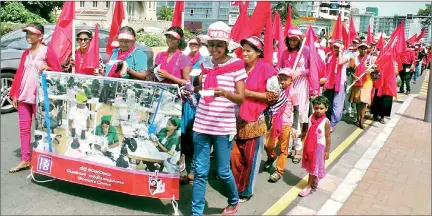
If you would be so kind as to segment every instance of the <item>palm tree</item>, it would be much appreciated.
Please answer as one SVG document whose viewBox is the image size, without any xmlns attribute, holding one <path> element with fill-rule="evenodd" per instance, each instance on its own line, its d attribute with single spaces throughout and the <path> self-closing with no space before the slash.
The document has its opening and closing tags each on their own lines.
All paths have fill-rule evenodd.
<svg viewBox="0 0 432 216">
<path fill-rule="evenodd" d="M 286 16 L 287 16 L 288 6 L 291 5 L 292 7 L 292 20 L 299 18 L 298 12 L 294 6 L 299 2 L 293 1 L 279 1 L 281 2 L 277 2 L 277 4 L 273 6 L 273 11 L 277 10 L 278 11 L 279 11 L 281 18 L 283 24 L 285 24 Z"/>
<path fill-rule="evenodd" d="M 158 14 L 158 20 L 171 21 L 173 17 L 173 9 L 171 8 L 169 8 L 165 5 L 163 5 L 160 9 L 159 13 Z"/>
</svg>

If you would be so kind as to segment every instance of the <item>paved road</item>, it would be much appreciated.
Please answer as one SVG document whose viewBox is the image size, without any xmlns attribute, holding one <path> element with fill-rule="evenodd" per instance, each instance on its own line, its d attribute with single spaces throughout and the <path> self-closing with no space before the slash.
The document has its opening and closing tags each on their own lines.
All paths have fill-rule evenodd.
<svg viewBox="0 0 432 216">
<path fill-rule="evenodd" d="M 171 202 L 166 200 L 160 200 L 130 196 L 125 194 L 97 189 L 57 180 L 49 183 L 36 183 L 26 179 L 28 172 L 22 172 L 10 175 L 7 170 L 16 164 L 20 157 L 18 121 L 16 113 L 1 115 L 1 214 L 86 214 L 121 215 L 132 214 L 136 215 L 151 214 L 172 214 Z M 242 204 L 239 214 L 246 215 L 257 214 L 261 215 L 304 177 L 306 173 L 300 168 L 300 164 L 293 164 L 289 159 L 283 179 L 277 183 L 271 183 L 267 181 L 270 173 L 261 171 L 257 179 L 254 197 L 246 203 Z M 212 169 L 207 190 L 205 214 L 220 214 L 226 203 L 225 192 L 220 182 L 214 178 L 216 170 Z M 351 120 L 343 119 L 347 122 L 340 122 L 332 136 L 332 151 L 356 129 Z M 191 185 L 182 185 L 179 206 L 180 212 L 185 215 L 190 215 Z M 422 79 L 412 89 L 413 94 L 419 92 Z"/>
</svg>

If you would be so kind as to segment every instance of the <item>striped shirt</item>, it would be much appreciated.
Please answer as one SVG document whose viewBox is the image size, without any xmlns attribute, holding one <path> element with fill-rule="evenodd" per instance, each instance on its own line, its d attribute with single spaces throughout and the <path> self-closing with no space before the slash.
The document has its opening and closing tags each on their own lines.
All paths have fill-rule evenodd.
<svg viewBox="0 0 432 216">
<path fill-rule="evenodd" d="M 204 134 L 217 135 L 234 135 L 237 133 L 235 111 L 235 104 L 224 97 L 215 97 L 214 101 L 210 103 L 206 103 L 202 98 L 199 102 L 192 131 Z M 218 86 L 230 92 L 235 93 L 235 82 L 245 80 L 247 76 L 245 69 L 217 76 Z M 204 68 L 212 69 L 214 66 L 211 61 L 211 57 L 203 57 L 203 64 Z M 237 58 L 234 58 L 219 66 L 223 66 L 238 60 Z M 203 85 L 207 75 L 203 75 L 202 81 Z"/>
</svg>

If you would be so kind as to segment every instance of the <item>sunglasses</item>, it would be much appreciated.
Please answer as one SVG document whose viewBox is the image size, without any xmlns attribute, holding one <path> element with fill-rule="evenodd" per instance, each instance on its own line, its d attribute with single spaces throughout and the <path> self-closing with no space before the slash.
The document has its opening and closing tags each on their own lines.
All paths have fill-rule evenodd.
<svg viewBox="0 0 432 216">
<path fill-rule="evenodd" d="M 76 40 L 78 43 L 83 42 L 81 41 L 87 42 L 91 40 L 90 38 L 78 38 Z"/>
</svg>

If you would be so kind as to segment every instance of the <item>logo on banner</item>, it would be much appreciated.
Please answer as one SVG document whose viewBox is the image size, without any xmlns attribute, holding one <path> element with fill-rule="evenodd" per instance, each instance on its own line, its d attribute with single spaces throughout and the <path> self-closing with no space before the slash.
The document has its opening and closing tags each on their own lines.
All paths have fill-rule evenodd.
<svg viewBox="0 0 432 216">
<path fill-rule="evenodd" d="M 51 174 L 51 171 L 52 161 L 51 157 L 48 157 L 43 155 L 39 155 L 38 160 L 37 170 L 40 172 L 45 172 L 43 173 Z"/>
<path fill-rule="evenodd" d="M 153 175 L 149 175 L 149 190 L 151 194 L 152 195 L 153 195 L 165 192 L 165 183 L 163 183 L 161 178 L 158 177 L 158 171 L 156 171 Z"/>
</svg>

